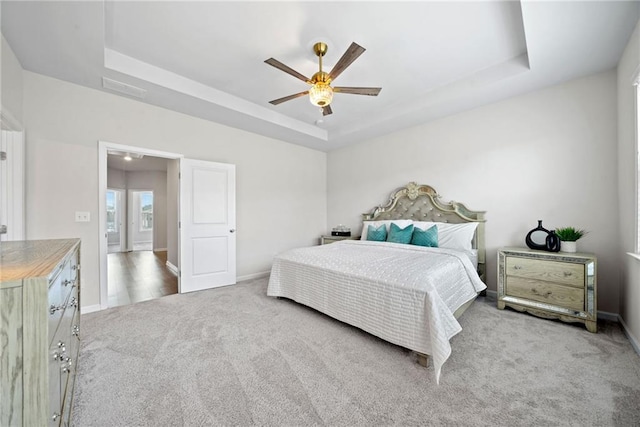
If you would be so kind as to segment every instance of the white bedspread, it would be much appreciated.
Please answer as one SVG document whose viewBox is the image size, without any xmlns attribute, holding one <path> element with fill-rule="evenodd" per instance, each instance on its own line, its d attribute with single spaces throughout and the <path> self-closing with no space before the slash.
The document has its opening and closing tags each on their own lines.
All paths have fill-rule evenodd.
<svg viewBox="0 0 640 427">
<path fill-rule="evenodd" d="M 397 345 L 432 356 L 437 383 L 442 366 L 451 353 L 449 340 L 462 329 L 452 313 L 486 288 L 466 255 L 460 251 L 383 242 L 347 240 L 327 245 L 294 249 L 275 256 L 268 287 L 267 295 L 285 297 L 310 307 Z"/>
</svg>

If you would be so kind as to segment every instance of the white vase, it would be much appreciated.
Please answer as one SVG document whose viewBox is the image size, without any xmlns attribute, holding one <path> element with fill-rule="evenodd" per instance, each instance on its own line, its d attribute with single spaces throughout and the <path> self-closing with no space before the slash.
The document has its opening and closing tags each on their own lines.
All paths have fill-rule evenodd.
<svg viewBox="0 0 640 427">
<path fill-rule="evenodd" d="M 577 242 L 575 241 L 561 241 L 561 242 L 560 252 L 573 253 L 577 252 Z"/>
</svg>

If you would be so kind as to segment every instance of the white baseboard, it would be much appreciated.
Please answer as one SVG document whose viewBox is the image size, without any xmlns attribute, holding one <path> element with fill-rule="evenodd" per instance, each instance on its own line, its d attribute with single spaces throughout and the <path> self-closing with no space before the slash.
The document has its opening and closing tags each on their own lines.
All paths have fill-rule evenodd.
<svg viewBox="0 0 640 427">
<path fill-rule="evenodd" d="M 252 274 L 237 277 L 237 282 L 245 281 L 269 276 L 270 272 L 271 271 L 265 271 Z"/>
<path fill-rule="evenodd" d="M 168 251 L 168 249 L 166 248 L 154 248 L 153 251 L 156 252 L 164 251 Z"/>
<path fill-rule="evenodd" d="M 602 311 L 598 311 L 597 313 L 598 319 L 602 319 L 615 322 L 619 322 L 620 319 L 618 314 Z"/>
<path fill-rule="evenodd" d="M 166 261 L 166 266 L 173 274 L 177 276 L 179 275 L 179 271 L 177 267 L 168 261 Z"/>
<path fill-rule="evenodd" d="M 640 340 L 631 333 L 625 322 L 623 318 L 618 316 L 619 321 L 622 326 L 623 330 L 625 334 L 629 340 L 632 346 L 638 355 L 640 355 Z"/>
<path fill-rule="evenodd" d="M 102 308 L 100 304 L 95 304 L 97 305 L 83 306 L 82 306 L 80 310 L 81 314 L 85 314 L 94 312 L 102 310 Z"/>
<path fill-rule="evenodd" d="M 486 292 L 486 297 L 491 300 L 497 300 L 497 291 L 495 291 L 487 289 Z"/>
</svg>

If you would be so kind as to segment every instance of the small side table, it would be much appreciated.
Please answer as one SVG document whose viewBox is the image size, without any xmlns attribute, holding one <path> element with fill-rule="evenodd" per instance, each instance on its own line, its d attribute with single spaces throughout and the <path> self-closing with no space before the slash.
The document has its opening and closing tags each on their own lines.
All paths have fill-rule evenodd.
<svg viewBox="0 0 640 427">
<path fill-rule="evenodd" d="M 497 305 L 500 310 L 508 306 L 519 311 L 525 311 L 540 317 L 559 319 L 566 322 L 582 322 L 590 332 L 597 332 L 596 257 L 592 254 L 536 251 L 523 248 L 500 248 L 498 252 L 498 270 Z"/>
</svg>

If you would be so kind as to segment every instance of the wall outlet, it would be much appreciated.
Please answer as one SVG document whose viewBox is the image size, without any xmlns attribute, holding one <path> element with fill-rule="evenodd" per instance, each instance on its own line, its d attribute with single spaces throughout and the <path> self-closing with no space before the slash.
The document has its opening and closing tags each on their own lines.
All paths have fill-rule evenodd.
<svg viewBox="0 0 640 427">
<path fill-rule="evenodd" d="M 75 221 L 78 222 L 90 222 L 90 212 L 82 212 L 76 211 L 75 214 Z"/>
</svg>

